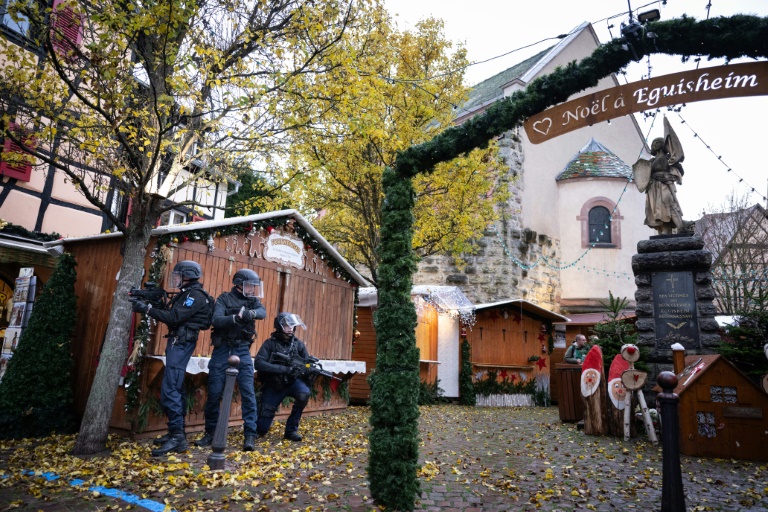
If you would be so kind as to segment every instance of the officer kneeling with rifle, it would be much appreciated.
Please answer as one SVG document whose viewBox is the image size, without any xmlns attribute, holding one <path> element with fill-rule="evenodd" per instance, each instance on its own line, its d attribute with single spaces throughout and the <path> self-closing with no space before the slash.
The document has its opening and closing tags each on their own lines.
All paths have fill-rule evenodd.
<svg viewBox="0 0 768 512">
<path fill-rule="evenodd" d="M 306 328 L 300 317 L 292 313 L 282 312 L 274 320 L 275 331 L 263 344 L 256 356 L 255 365 L 262 388 L 260 412 L 257 423 L 257 432 L 260 437 L 266 435 L 270 428 L 277 410 L 286 396 L 294 398 L 293 406 L 285 425 L 284 438 L 293 441 L 301 441 L 302 437 L 298 432 L 301 417 L 310 397 L 310 387 L 318 369 L 313 367 L 312 360 L 317 361 L 309 356 L 304 343 L 294 335 L 298 327 Z M 297 364 L 291 363 L 298 360 Z"/>
</svg>

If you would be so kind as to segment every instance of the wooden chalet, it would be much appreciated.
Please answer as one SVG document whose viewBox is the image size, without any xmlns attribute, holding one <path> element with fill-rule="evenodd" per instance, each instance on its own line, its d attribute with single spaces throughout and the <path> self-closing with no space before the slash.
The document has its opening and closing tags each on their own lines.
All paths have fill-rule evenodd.
<svg viewBox="0 0 768 512">
<path fill-rule="evenodd" d="M 268 318 L 257 323 L 257 337 L 250 351 L 254 355 L 271 332 L 273 319 L 281 310 L 300 314 L 308 329 L 301 333 L 309 352 L 323 361 L 325 369 L 344 375 L 365 371 L 364 363 L 351 361 L 355 316 L 356 288 L 367 284 L 364 278 L 294 209 L 263 214 L 161 227 L 153 231 L 145 266 L 149 279 L 160 268 L 158 284 L 165 287 L 176 261 L 194 260 L 203 267 L 203 286 L 214 298 L 231 288 L 233 274 L 242 267 L 257 271 L 264 283 L 264 302 Z M 78 319 L 73 347 L 75 362 L 75 404 L 78 414 L 83 413 L 97 365 L 121 262 L 122 234 L 107 234 L 80 238 L 71 238 L 49 243 L 51 250 L 62 249 L 73 254 L 77 261 Z M 137 359 L 136 368 L 126 367 L 124 373 L 126 379 L 137 369 L 141 404 L 156 403 L 163 374 L 167 327 L 160 323 L 151 326 L 144 357 Z M 189 431 L 200 430 L 204 427 L 203 407 L 205 403 L 207 364 L 212 349 L 209 331 L 202 331 L 188 369 L 188 398 L 194 405 L 185 422 Z M 119 389 L 110 427 L 119 432 L 136 434 L 142 425 L 140 436 L 154 435 L 166 428 L 166 418 L 152 407 L 144 407 L 144 417 L 137 417 L 138 411 L 126 412 L 126 405 L 130 399 L 123 385 Z M 337 393 L 328 394 L 328 389 L 319 389 L 304 414 L 339 410 L 346 407 L 348 401 Z M 230 418 L 230 425 L 241 424 L 240 403 L 235 398 Z M 138 325 L 143 319 L 137 314 L 133 320 Z"/>
<path fill-rule="evenodd" d="M 685 356 L 684 350 L 673 350 L 673 366 L 678 378 L 678 384 L 674 391 L 679 397 L 679 427 L 680 453 L 691 456 L 768 461 L 768 394 L 720 354 Z M 654 391 L 662 391 L 657 385 Z"/>
<path fill-rule="evenodd" d="M 547 380 L 555 373 L 550 371 L 552 364 L 549 353 L 548 338 L 554 322 L 567 322 L 568 318 L 522 299 L 512 299 L 491 303 L 475 305 L 476 322 L 466 334 L 471 347 L 471 359 L 474 375 L 484 374 L 490 371 L 496 371 L 498 380 L 505 379 L 516 381 L 534 379 L 543 375 Z M 550 382 L 550 394 L 553 389 Z"/>
<path fill-rule="evenodd" d="M 411 296 L 415 304 L 417 314 L 416 341 L 420 354 L 420 379 L 429 384 L 437 382 L 446 398 L 458 398 L 459 348 L 459 335 L 462 318 L 469 319 L 474 317 L 472 304 L 456 286 L 439 286 L 419 285 L 412 288 Z M 370 398 L 370 389 L 367 378 L 376 366 L 376 332 L 373 320 L 373 316 L 378 304 L 376 288 L 364 288 L 359 291 L 358 323 L 352 359 L 365 363 L 366 373 L 355 374 L 351 379 L 349 387 L 350 400 L 356 403 L 367 403 Z"/>
</svg>

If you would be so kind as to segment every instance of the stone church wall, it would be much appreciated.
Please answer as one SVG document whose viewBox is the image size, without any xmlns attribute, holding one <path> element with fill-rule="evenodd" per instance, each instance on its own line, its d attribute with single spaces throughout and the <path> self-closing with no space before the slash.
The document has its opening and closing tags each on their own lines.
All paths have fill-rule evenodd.
<svg viewBox="0 0 768 512">
<path fill-rule="evenodd" d="M 442 255 L 425 257 L 418 263 L 418 270 L 414 277 L 414 285 L 456 285 L 475 304 L 487 303 L 510 299 L 520 298 L 533 302 L 542 307 L 558 312 L 560 295 L 560 275 L 558 270 L 548 267 L 541 258 L 547 257 L 555 264 L 560 258 L 559 240 L 547 234 L 534 232 L 524 226 L 522 209 L 523 180 L 519 179 L 523 172 L 524 155 L 518 138 L 512 132 L 508 132 L 499 140 L 500 154 L 509 171 L 504 180 L 508 185 L 509 200 L 500 206 L 502 219 L 486 229 L 474 243 L 476 250 L 473 254 L 464 255 L 458 262 L 451 257 Z"/>
</svg>

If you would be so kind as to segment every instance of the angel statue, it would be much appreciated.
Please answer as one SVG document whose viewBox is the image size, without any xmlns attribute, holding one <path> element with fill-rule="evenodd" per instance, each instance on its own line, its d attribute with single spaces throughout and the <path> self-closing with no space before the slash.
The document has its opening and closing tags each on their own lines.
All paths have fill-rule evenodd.
<svg viewBox="0 0 768 512">
<path fill-rule="evenodd" d="M 681 163 L 684 159 L 684 152 L 679 140 L 665 116 L 664 119 L 664 137 L 653 139 L 651 146 L 652 160 L 640 159 L 633 165 L 633 174 L 635 183 L 639 191 L 646 193 L 645 224 L 650 227 L 656 229 L 659 234 L 673 234 L 673 229 L 679 232 L 692 230 L 693 222 L 683 221 L 682 212 L 676 196 L 676 184 L 681 185 L 684 172 Z"/>
</svg>

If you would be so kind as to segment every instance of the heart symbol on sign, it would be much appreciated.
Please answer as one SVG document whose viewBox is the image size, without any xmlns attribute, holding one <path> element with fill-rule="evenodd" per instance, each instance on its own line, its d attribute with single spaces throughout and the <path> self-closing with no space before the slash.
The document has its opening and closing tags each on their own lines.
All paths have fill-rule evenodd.
<svg viewBox="0 0 768 512">
<path fill-rule="evenodd" d="M 633 377 L 636 383 L 637 379 L 638 381 L 639 376 L 640 375 L 633 375 Z"/>
<path fill-rule="evenodd" d="M 546 136 L 552 125 L 552 120 L 549 118 L 545 118 L 544 120 L 538 121 L 533 123 L 533 129 L 537 132 L 541 133 L 541 134 Z M 539 125 L 545 125 L 546 123 L 546 128 L 539 128 Z"/>
<path fill-rule="evenodd" d="M 633 347 L 627 347 L 626 351 L 631 355 L 633 355 L 635 353 L 636 349 Z"/>
</svg>

